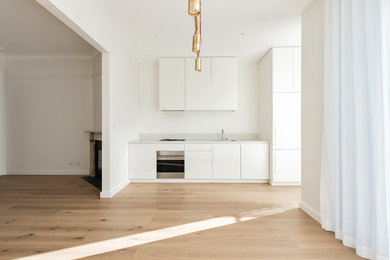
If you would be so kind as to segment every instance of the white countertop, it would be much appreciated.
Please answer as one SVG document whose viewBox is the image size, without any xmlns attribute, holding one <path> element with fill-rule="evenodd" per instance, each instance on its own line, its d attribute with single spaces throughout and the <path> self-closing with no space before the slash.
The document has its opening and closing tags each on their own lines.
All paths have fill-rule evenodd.
<svg viewBox="0 0 390 260">
<path fill-rule="evenodd" d="M 255 140 L 233 140 L 235 141 L 229 140 L 224 141 L 212 140 L 196 140 L 176 141 L 169 141 L 149 140 L 134 140 L 136 141 L 131 141 L 128 143 L 133 144 L 236 144 L 242 144 L 259 143 L 268 144 L 268 142 L 267 141 Z"/>
</svg>

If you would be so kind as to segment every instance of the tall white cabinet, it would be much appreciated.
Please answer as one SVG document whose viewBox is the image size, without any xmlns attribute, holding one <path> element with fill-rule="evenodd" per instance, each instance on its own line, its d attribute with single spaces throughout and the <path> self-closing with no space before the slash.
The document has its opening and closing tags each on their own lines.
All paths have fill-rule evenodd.
<svg viewBox="0 0 390 260">
<path fill-rule="evenodd" d="M 259 76 L 259 136 L 261 140 L 267 140 L 270 144 L 270 180 L 271 184 L 277 185 L 300 184 L 301 180 L 301 47 L 274 47 L 266 54 L 258 64 Z"/>
</svg>

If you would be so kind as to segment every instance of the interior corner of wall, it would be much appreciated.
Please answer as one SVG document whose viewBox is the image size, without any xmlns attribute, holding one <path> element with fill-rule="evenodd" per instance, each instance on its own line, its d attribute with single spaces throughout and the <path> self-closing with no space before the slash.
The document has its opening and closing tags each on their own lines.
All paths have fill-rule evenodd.
<svg viewBox="0 0 390 260">
<path fill-rule="evenodd" d="M 129 179 L 125 179 L 123 182 L 118 185 L 114 187 L 109 190 L 102 190 L 102 192 L 100 194 L 100 198 L 111 198 L 113 197 L 119 192 L 127 186 L 130 182 L 130 180 Z"/>
</svg>

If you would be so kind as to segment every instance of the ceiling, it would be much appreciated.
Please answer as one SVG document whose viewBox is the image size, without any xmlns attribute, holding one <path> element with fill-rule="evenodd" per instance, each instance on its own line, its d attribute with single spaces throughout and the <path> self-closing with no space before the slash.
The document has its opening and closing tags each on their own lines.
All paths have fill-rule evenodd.
<svg viewBox="0 0 390 260">
<path fill-rule="evenodd" d="M 93 47 L 81 38 L 34 0 L 0 0 L 0 47 L 4 48 L 4 52 L 10 54 L 26 54 L 30 55 L 47 54 L 91 54 L 96 51 Z"/>
<path fill-rule="evenodd" d="M 312 0 L 202 0 L 202 28 L 203 40 L 201 50 L 201 55 L 208 56 L 236 56 L 259 60 L 271 46 L 296 46 L 301 44 L 301 25 L 300 18 L 302 13 Z M 187 14 L 187 8 L 188 0 L 144 0 L 140 1 L 118 0 L 79 0 L 80 11 L 87 12 L 96 19 L 107 21 L 107 25 L 112 32 L 120 35 L 120 41 L 126 44 L 140 60 L 165 56 L 194 56 L 191 51 L 192 37 L 194 30 L 193 18 Z M 0 0 L 0 46 L 5 48 L 6 52 L 15 53 L 94 53 L 94 48 L 70 30 L 36 2 L 32 0 Z"/>
<path fill-rule="evenodd" d="M 219 56 L 230 55 L 252 58 L 257 61 L 271 46 L 296 46 L 301 44 L 301 15 L 305 9 L 311 2 L 310 0 L 202 0 L 202 27 L 203 41 L 201 54 L 207 56 Z M 136 1 L 120 0 L 110 1 L 109 5 L 106 0 L 83 0 L 90 8 L 93 6 L 94 11 L 102 15 L 113 17 L 117 22 L 116 26 L 123 30 L 123 41 L 127 42 L 137 56 L 144 57 L 173 56 L 191 56 L 192 35 L 194 31 L 194 21 L 187 13 L 188 0 L 148 0 Z"/>
</svg>

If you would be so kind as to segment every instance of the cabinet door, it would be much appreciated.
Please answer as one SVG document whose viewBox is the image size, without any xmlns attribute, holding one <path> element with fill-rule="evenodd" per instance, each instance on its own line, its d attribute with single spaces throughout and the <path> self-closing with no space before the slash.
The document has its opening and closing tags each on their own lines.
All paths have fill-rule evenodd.
<svg viewBox="0 0 390 260">
<path fill-rule="evenodd" d="M 218 144 L 213 146 L 213 179 L 240 179 L 240 144 Z"/>
<path fill-rule="evenodd" d="M 241 147 L 241 179 L 254 179 L 269 180 L 269 149 L 268 144 L 242 144 Z"/>
<path fill-rule="evenodd" d="M 212 106 L 212 110 L 237 110 L 238 106 L 238 99 L 237 76 L 237 58 L 212 58 L 212 100 L 211 102 Z"/>
<path fill-rule="evenodd" d="M 296 47 L 295 46 L 293 55 L 294 63 L 293 68 L 294 72 L 293 91 L 296 92 L 301 92 L 301 49 L 300 47 Z"/>
<path fill-rule="evenodd" d="M 159 61 L 159 110 L 185 110 L 185 58 L 160 58 Z"/>
<path fill-rule="evenodd" d="M 273 93 L 273 145 L 274 149 L 300 149 L 301 145 L 301 93 Z"/>
<path fill-rule="evenodd" d="M 185 163 L 185 178 L 188 179 L 212 179 L 212 161 L 208 160 L 202 161 L 203 160 L 195 161 L 190 161 L 186 160 Z"/>
<path fill-rule="evenodd" d="M 186 89 L 185 94 L 186 110 L 211 110 L 211 58 L 202 58 L 202 71 L 199 72 L 194 70 L 195 62 L 195 58 L 186 58 Z"/>
<path fill-rule="evenodd" d="M 274 48 L 273 51 L 273 92 L 293 92 L 293 47 L 283 47 L 281 48 Z"/>
<path fill-rule="evenodd" d="M 273 155 L 273 182 L 301 182 L 301 150 L 274 150 Z"/>
<path fill-rule="evenodd" d="M 156 149 L 156 145 L 140 144 L 130 144 L 129 147 L 129 179 L 156 179 Z"/>
</svg>

